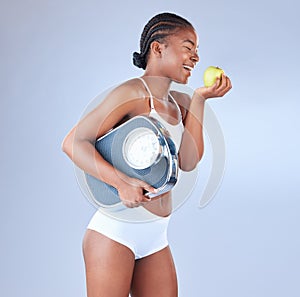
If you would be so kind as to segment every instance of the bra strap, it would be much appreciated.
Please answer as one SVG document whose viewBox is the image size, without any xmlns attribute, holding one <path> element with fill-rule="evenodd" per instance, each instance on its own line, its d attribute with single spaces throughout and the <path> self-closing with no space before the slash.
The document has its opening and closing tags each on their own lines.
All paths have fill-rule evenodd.
<svg viewBox="0 0 300 297">
<path fill-rule="evenodd" d="M 151 110 L 155 110 L 153 101 L 153 97 L 151 92 L 147 84 L 143 78 L 141 77 L 137 77 L 143 82 L 144 86 L 149 94 L 150 98 L 150 104 Z M 169 94 L 168 94 L 174 103 L 176 105 L 179 112 L 182 118 L 182 116 L 181 111 L 179 106 L 175 99 L 174 98 L 169 91 Z"/>
<path fill-rule="evenodd" d="M 175 105 L 176 105 L 179 112 L 182 118 L 181 110 L 178 104 L 174 98 L 169 91 L 169 95 L 170 97 L 173 101 Z"/>
<path fill-rule="evenodd" d="M 143 83 L 144 86 L 149 94 L 150 100 L 150 105 L 151 109 L 154 109 L 153 97 L 151 92 L 148 86 L 143 78 L 139 77 L 138 77 Z"/>
</svg>

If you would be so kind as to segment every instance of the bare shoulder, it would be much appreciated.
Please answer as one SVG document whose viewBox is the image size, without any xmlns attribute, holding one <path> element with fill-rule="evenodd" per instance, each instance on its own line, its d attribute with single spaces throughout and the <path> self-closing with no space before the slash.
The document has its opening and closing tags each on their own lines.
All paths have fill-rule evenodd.
<svg viewBox="0 0 300 297">
<path fill-rule="evenodd" d="M 191 98 L 189 94 L 173 90 L 172 89 L 171 94 L 176 101 L 180 108 L 181 110 L 182 116 L 184 119 L 189 108 L 191 100 Z"/>
<path fill-rule="evenodd" d="M 146 97 L 139 79 L 134 78 L 120 84 L 109 91 L 103 100 L 90 112 L 77 123 L 77 135 L 79 137 L 91 140 L 95 140 L 108 131 L 117 126 L 126 120 L 136 115 L 144 113 L 147 106 L 144 100 L 140 100 Z"/>
<path fill-rule="evenodd" d="M 185 108 L 188 108 L 190 104 L 191 98 L 189 94 L 173 90 L 172 89 L 171 94 L 179 105 Z"/>
<path fill-rule="evenodd" d="M 124 116 L 128 114 L 135 113 L 136 106 L 143 100 L 139 100 L 145 97 L 145 92 L 143 91 L 143 87 L 140 80 L 137 78 L 133 78 L 121 83 L 110 90 L 105 96 L 101 103 L 96 107 L 96 111 L 107 116 L 109 114 L 113 114 L 113 116 L 116 116 L 116 113 L 120 115 L 115 118 L 117 121 L 120 117 L 119 116 Z"/>
<path fill-rule="evenodd" d="M 133 99 L 144 97 L 144 94 L 143 87 L 140 80 L 137 78 L 133 78 L 131 79 L 126 81 L 120 84 L 110 91 L 110 92 L 107 97 L 110 98 L 114 98 L 118 101 L 125 102 L 129 101 Z"/>
</svg>

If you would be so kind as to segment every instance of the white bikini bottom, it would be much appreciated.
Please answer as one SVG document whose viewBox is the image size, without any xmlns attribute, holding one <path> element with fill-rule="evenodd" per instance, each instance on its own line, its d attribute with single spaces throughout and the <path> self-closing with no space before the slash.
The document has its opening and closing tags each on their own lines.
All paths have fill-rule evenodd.
<svg viewBox="0 0 300 297">
<path fill-rule="evenodd" d="M 168 246 L 167 234 L 167 230 L 170 218 L 170 216 L 166 217 L 162 217 L 155 220 L 143 222 L 130 222 L 119 220 L 107 215 L 100 211 L 97 211 L 92 218 L 87 228 L 98 232 L 113 240 L 122 244 L 129 248 L 134 254 L 136 260 L 152 254 Z"/>
</svg>

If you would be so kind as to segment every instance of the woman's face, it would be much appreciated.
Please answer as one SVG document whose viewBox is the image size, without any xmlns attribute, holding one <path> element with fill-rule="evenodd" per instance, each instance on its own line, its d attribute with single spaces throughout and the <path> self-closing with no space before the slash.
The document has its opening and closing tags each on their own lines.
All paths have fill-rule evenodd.
<svg viewBox="0 0 300 297">
<path fill-rule="evenodd" d="M 162 54 L 162 59 L 160 62 L 160 68 L 162 72 L 162 75 L 167 77 L 179 83 L 187 83 L 189 77 L 193 69 L 199 60 L 198 51 L 198 39 L 196 34 L 193 28 L 189 28 L 187 29 L 183 29 L 174 34 L 170 35 L 167 40 L 166 44 L 163 49 Z"/>
</svg>

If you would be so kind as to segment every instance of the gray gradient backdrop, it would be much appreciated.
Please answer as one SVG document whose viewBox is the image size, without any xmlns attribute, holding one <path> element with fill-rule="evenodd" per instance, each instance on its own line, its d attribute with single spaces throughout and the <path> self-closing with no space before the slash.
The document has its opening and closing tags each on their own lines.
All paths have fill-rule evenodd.
<svg viewBox="0 0 300 297">
<path fill-rule="evenodd" d="M 85 295 L 85 279 L 81 248 L 82 235 L 94 209 L 82 194 L 76 182 L 73 166 L 60 149 L 61 141 L 92 98 L 110 86 L 143 73 L 131 64 L 131 53 L 138 49 L 139 36 L 146 21 L 160 11 L 173 11 L 186 17 L 194 24 L 199 34 L 201 61 L 188 84 L 194 88 L 201 84 L 203 70 L 210 65 L 219 65 L 231 76 L 234 88 L 224 99 L 209 101 L 209 105 L 217 115 L 222 127 L 226 143 L 226 168 L 223 182 L 213 201 L 202 210 L 198 205 L 205 181 L 205 171 L 209 158 L 208 151 L 199 167 L 199 181 L 189 200 L 174 214 L 170 223 L 169 238 L 177 267 L 181 297 L 234 297 L 299 296 L 300 251 L 299 226 L 299 118 L 299 7 L 297 1 L 278 1 L 256 0 L 243 2 L 238 0 L 218 1 L 154 1 L 149 2 L 137 1 L 73 1 L 1 0 L 0 5 L 0 32 L 1 160 L 1 205 L 0 284 L 1 296 L 52 297 L 79 297 Z"/>
</svg>

